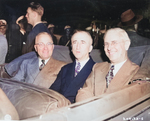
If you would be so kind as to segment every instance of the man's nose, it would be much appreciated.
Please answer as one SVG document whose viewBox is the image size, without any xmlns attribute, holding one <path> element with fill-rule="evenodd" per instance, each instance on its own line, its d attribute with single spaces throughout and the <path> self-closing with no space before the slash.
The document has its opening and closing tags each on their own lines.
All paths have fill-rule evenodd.
<svg viewBox="0 0 150 121">
<path fill-rule="evenodd" d="M 44 49 L 48 49 L 48 45 L 45 45 L 44 43 Z"/>
<path fill-rule="evenodd" d="M 80 45 L 81 44 L 77 43 L 76 49 L 80 49 Z"/>
<path fill-rule="evenodd" d="M 107 45 L 107 49 L 110 50 L 112 48 L 112 44 L 110 43 Z"/>
</svg>

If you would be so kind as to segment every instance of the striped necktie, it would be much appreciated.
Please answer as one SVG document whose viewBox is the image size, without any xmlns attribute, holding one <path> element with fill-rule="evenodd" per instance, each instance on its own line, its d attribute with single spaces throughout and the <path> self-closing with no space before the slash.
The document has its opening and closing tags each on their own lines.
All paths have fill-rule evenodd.
<svg viewBox="0 0 150 121">
<path fill-rule="evenodd" d="M 41 60 L 42 64 L 40 65 L 39 69 L 41 72 L 42 69 L 45 65 L 45 60 Z"/>
</svg>

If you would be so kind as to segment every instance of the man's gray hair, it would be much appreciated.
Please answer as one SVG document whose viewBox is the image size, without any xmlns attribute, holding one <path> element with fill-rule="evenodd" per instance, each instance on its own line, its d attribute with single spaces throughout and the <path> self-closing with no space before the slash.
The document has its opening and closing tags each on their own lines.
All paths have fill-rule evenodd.
<svg viewBox="0 0 150 121">
<path fill-rule="evenodd" d="M 108 33 L 113 31 L 114 33 L 118 34 L 118 35 L 120 38 L 121 39 L 124 41 L 131 41 L 128 35 L 125 30 L 124 30 L 120 28 L 112 28 L 108 30 L 107 30 L 104 36 L 104 40 L 105 38 Z"/>
<path fill-rule="evenodd" d="M 76 30 L 78 29 L 74 30 L 73 35 L 72 36 L 77 33 L 82 32 L 86 33 L 89 37 L 89 39 L 92 46 L 92 44 L 93 40 L 90 33 L 86 31 L 80 30 Z"/>
</svg>

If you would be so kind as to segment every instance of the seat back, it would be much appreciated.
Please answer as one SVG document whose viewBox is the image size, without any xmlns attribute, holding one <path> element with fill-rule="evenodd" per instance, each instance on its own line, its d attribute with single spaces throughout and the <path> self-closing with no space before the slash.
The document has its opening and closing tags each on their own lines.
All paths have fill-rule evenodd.
<svg viewBox="0 0 150 121">
<path fill-rule="evenodd" d="M 41 88 L 33 85 L 15 81 L 6 79 L 0 79 L 0 86 L 3 90 L 16 109 L 19 115 L 20 120 L 21 119 L 25 119 L 40 115 L 50 111 L 57 108 L 66 106 L 71 103 L 65 98 L 65 97 L 58 93 L 52 90 L 44 88 Z"/>
</svg>

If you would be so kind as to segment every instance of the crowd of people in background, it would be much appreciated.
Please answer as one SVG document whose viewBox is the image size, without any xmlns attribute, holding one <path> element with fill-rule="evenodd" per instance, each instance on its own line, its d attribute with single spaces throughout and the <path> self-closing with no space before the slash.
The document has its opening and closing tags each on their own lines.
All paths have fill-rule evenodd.
<svg viewBox="0 0 150 121">
<path fill-rule="evenodd" d="M 33 51 L 34 49 L 33 44 L 34 46 L 34 39 L 37 34 L 44 31 L 50 33 L 53 39 L 54 45 L 59 45 L 71 47 L 71 37 L 73 33 L 74 29 L 69 25 L 64 26 L 64 30 L 63 35 L 55 34 L 55 25 L 51 23 L 45 22 L 47 21 L 42 21 L 42 17 L 44 13 L 44 8 L 38 3 L 31 2 L 27 9 L 27 14 L 25 15 L 20 16 L 16 21 L 15 29 L 10 27 L 8 27 L 6 20 L 2 19 L 0 21 L 0 32 L 6 37 L 7 41 L 7 55 L 3 58 L 5 58 L 5 63 L 8 63 L 25 53 Z M 144 37 L 143 35 L 149 35 L 147 34 L 143 34 L 143 30 L 141 33 L 142 28 L 140 23 L 140 26 L 138 23 L 143 19 L 143 15 L 135 15 L 133 11 L 130 9 L 121 14 L 120 20 L 120 23 L 115 27 L 119 27 L 122 28 L 127 31 L 128 34 L 131 40 L 131 47 L 137 46 L 146 45 L 150 44 L 149 36 Z M 92 21 L 90 27 L 85 28 L 85 30 L 89 32 L 92 36 L 93 40 L 92 44 L 94 49 L 99 49 L 103 52 L 103 36 L 107 30 L 111 28 L 112 27 L 105 24 L 99 23 L 101 22 Z M 34 9 L 35 5 L 38 8 Z M 134 23 L 132 23 L 134 18 L 135 19 Z M 128 18 L 128 19 L 125 18 L 129 17 Z"/>
</svg>

